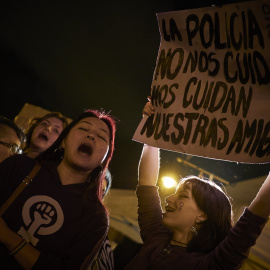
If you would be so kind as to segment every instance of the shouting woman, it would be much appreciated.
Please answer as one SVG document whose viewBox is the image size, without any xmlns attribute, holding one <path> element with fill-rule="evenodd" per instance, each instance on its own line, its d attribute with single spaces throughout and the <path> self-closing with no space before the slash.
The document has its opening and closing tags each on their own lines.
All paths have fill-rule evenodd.
<svg viewBox="0 0 270 270">
<path fill-rule="evenodd" d="M 115 128 L 115 122 L 111 116 L 99 111 L 88 110 L 81 114 L 65 128 L 52 146 L 35 160 L 25 155 L 16 155 L 9 158 L 0 164 L 0 206 L 4 203 L 13 191 L 28 174 L 35 165 L 37 159 L 41 168 L 32 181 L 16 198 L 0 218 L 0 241 L 2 248 L 0 263 L 1 269 L 83 269 L 91 265 L 106 237 L 108 229 L 108 219 L 107 212 L 102 203 L 102 183 L 114 150 Z"/>
</svg>

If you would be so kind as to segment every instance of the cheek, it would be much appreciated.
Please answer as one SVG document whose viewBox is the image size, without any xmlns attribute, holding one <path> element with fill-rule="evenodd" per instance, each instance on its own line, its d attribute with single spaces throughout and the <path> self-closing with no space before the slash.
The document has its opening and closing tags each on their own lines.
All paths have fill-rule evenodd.
<svg viewBox="0 0 270 270">
<path fill-rule="evenodd" d="M 58 134 L 52 134 L 51 139 L 52 143 L 56 141 L 59 136 Z"/>
<path fill-rule="evenodd" d="M 38 127 L 37 127 L 33 130 L 31 139 L 36 136 L 37 136 L 38 132 Z"/>
<path fill-rule="evenodd" d="M 37 125 L 39 126 L 35 127 L 34 131 L 33 129 L 32 138 L 34 136 L 38 136 L 40 132 L 41 133 L 43 131 L 42 126 Z"/>
</svg>

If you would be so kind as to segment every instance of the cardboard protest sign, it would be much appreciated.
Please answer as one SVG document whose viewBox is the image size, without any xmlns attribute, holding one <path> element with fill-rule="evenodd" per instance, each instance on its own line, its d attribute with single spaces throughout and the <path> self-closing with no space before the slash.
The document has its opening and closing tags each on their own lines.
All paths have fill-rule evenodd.
<svg viewBox="0 0 270 270">
<path fill-rule="evenodd" d="M 165 149 L 199 156 L 241 162 L 253 163 L 270 161 L 270 34 L 270 1 L 251 1 L 217 7 L 212 7 L 163 13 L 157 15 L 161 37 L 161 41 L 151 88 L 151 100 L 156 109 L 154 117 L 144 117 L 133 136 L 134 140 Z"/>
</svg>

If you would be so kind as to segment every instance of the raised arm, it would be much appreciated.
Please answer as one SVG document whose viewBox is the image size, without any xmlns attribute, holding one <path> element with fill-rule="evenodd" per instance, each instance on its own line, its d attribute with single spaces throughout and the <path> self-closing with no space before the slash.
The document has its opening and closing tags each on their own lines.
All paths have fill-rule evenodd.
<svg viewBox="0 0 270 270">
<path fill-rule="evenodd" d="M 264 218 L 268 218 L 270 214 L 270 175 L 268 175 L 268 176 L 263 184 L 260 189 L 255 198 L 252 202 L 248 208 L 251 212 L 255 214 Z"/>
<path fill-rule="evenodd" d="M 143 148 L 139 164 L 139 173 L 138 171 L 139 178 L 139 185 L 142 185 L 155 186 L 157 182 L 159 171 L 159 165 L 160 161 L 159 148 L 154 147 L 146 145 L 144 145 Z"/>
</svg>

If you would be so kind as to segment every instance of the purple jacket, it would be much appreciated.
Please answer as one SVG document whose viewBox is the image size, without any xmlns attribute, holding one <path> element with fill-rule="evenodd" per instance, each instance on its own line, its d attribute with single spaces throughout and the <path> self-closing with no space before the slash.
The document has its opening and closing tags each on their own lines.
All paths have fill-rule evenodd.
<svg viewBox="0 0 270 270">
<path fill-rule="evenodd" d="M 185 248 L 171 245 L 172 249 L 169 254 L 164 251 L 171 239 L 171 232 L 162 223 L 162 212 L 160 204 L 160 200 L 157 187 L 147 186 L 138 186 L 137 193 L 139 207 L 138 211 L 139 217 L 139 223 L 141 231 L 141 236 L 144 243 L 143 247 L 136 257 L 132 260 L 130 264 L 126 266 L 125 270 L 146 269 L 165 270 L 195 270 L 199 269 L 212 270 L 225 269 L 223 270 L 239 269 L 244 261 L 247 257 L 250 249 L 255 243 L 263 228 L 267 220 L 255 215 L 246 208 L 244 212 L 235 225 L 231 230 L 229 234 L 214 250 L 209 253 L 191 252 L 187 252 Z"/>
</svg>

